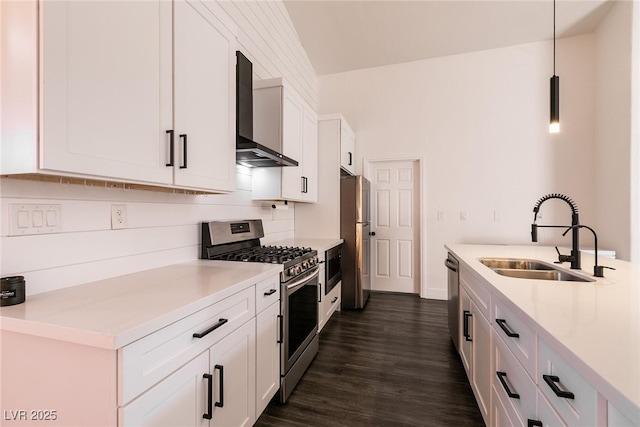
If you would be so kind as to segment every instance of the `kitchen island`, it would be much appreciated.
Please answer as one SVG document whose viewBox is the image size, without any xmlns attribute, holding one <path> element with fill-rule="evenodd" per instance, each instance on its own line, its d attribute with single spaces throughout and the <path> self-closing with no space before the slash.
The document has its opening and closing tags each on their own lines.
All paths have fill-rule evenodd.
<svg viewBox="0 0 640 427">
<path fill-rule="evenodd" d="M 533 398 L 539 402 L 532 406 L 538 410 L 548 402 L 541 394 L 547 393 L 547 378 L 542 380 L 543 369 L 560 370 L 564 366 L 575 371 L 594 392 L 593 408 L 580 408 L 581 398 L 561 399 L 559 406 L 567 406 L 567 416 L 562 416 L 564 409 L 554 406 L 554 411 L 561 415 L 561 422 L 573 425 L 640 425 L 640 266 L 629 262 L 599 257 L 599 263 L 616 269 L 606 269 L 604 278 L 592 277 L 594 255 L 582 252 L 582 270 L 569 270 L 568 265 L 556 265 L 561 269 L 580 274 L 591 281 L 582 282 L 526 279 L 509 277 L 498 274 L 480 262 L 480 258 L 523 258 L 543 261 L 551 264 L 558 258 L 554 248 L 536 246 L 469 245 L 446 245 L 447 249 L 460 261 L 460 287 L 469 293 L 474 306 L 491 326 L 490 354 L 476 356 L 477 360 L 486 359 L 492 373 L 502 360 L 518 359 L 517 368 L 523 368 L 538 389 L 534 389 Z M 504 383 L 510 395 L 517 394 L 509 389 L 508 381 L 499 380 L 500 374 L 484 381 L 473 375 L 469 376 L 480 406 L 486 405 L 485 421 L 493 423 L 502 418 L 496 396 Z M 527 345 L 526 336 L 511 337 L 518 334 L 506 327 L 501 315 L 512 312 L 515 323 L 531 331 L 532 338 Z M 468 326 L 466 317 L 472 317 L 473 308 L 461 313 L 461 325 Z M 518 413 L 525 425 L 534 415 Z M 460 341 L 470 340 L 471 331 L 464 330 Z M 479 391 L 488 387 L 492 396 L 478 396 Z M 518 398 L 514 407 L 525 405 Z M 556 354 L 560 358 L 556 362 L 550 355 Z M 514 423 L 512 413 L 508 418 Z M 479 383 L 474 389 L 474 381 Z"/>
</svg>

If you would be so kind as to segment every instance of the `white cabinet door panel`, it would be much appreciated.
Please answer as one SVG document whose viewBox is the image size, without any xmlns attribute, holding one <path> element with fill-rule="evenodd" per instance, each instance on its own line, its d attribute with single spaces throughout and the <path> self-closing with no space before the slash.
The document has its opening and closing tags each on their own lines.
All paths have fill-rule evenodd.
<svg viewBox="0 0 640 427">
<path fill-rule="evenodd" d="M 47 170 L 77 173 L 139 181 L 169 184 L 172 180 L 172 170 L 166 167 L 168 142 L 166 132 L 172 126 L 171 69 L 171 3 L 162 1 L 130 2 L 82 1 L 66 2 L 43 2 L 43 51 L 42 80 L 43 144 L 40 167 Z"/>
<path fill-rule="evenodd" d="M 232 36 L 221 30 L 221 26 L 200 2 L 178 0 L 174 2 L 175 26 L 174 36 L 175 126 L 175 184 L 179 186 L 232 191 L 235 187 L 235 48 Z"/>
<path fill-rule="evenodd" d="M 255 378 L 256 369 L 255 324 L 255 319 L 252 319 L 215 345 L 210 349 L 210 372 L 213 376 L 214 385 L 213 390 L 213 401 L 219 403 L 213 407 L 212 415 L 213 425 L 226 426 L 251 426 L 255 420 L 256 397 Z"/>
<path fill-rule="evenodd" d="M 256 330 L 257 334 L 256 339 L 257 363 L 256 380 L 256 419 L 261 414 L 280 387 L 280 345 L 278 341 L 279 337 L 279 324 L 280 306 L 279 302 L 275 302 L 256 317 Z"/>
<path fill-rule="evenodd" d="M 205 404 L 206 396 L 206 381 L 203 376 L 209 370 L 209 352 L 206 351 L 182 367 L 147 391 L 135 400 L 119 410 L 119 418 L 118 425 L 125 427 L 201 427 L 208 426 L 208 420 L 204 419 L 203 415 L 207 409 Z"/>
</svg>

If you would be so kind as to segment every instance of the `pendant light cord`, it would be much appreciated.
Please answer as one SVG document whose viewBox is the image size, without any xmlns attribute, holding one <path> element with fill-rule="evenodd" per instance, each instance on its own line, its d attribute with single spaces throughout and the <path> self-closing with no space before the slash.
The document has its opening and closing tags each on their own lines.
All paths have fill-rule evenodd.
<svg viewBox="0 0 640 427">
<path fill-rule="evenodd" d="M 556 64 L 556 0 L 553 0 L 553 73 L 555 76 Z"/>
</svg>

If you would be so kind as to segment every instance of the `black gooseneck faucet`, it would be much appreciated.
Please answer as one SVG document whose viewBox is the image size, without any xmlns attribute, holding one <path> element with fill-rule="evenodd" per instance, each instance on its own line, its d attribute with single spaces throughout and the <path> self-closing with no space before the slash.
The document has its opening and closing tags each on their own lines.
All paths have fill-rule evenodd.
<svg viewBox="0 0 640 427">
<path fill-rule="evenodd" d="M 615 270 L 615 268 L 604 266 L 598 266 L 598 244 L 597 235 L 595 231 L 591 227 L 584 225 L 573 225 L 564 231 L 562 235 L 565 236 L 569 230 L 576 230 L 580 228 L 585 228 L 589 230 L 593 233 L 594 237 L 595 261 L 593 276 L 597 277 L 604 277 L 603 269 L 606 268 L 613 270 Z"/>
<path fill-rule="evenodd" d="M 556 250 L 558 253 L 558 263 L 569 262 L 571 263 L 571 269 L 581 269 L 581 257 L 579 247 L 579 222 L 578 209 L 574 201 L 565 195 L 555 193 L 551 194 L 548 194 L 539 199 L 533 209 L 534 215 L 534 221 L 531 226 L 531 232 L 532 242 L 537 242 L 537 227 L 548 228 L 566 228 L 569 226 L 551 225 L 537 225 L 536 222 L 538 212 L 540 207 L 546 200 L 553 199 L 560 199 L 567 203 L 570 207 L 572 212 L 571 217 L 571 225 L 567 230 L 572 229 L 572 249 L 570 255 L 562 255 L 556 246 Z"/>
</svg>

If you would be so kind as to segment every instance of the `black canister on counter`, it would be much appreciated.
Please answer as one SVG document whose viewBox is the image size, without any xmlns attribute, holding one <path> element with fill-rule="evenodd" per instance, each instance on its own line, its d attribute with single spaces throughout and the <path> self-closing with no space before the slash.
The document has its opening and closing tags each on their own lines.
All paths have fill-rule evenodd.
<svg viewBox="0 0 640 427">
<path fill-rule="evenodd" d="M 25 300 L 25 281 L 23 276 L 12 276 L 10 277 L 5 277 L 0 279 L 0 306 L 8 306 L 23 303 Z"/>
</svg>

